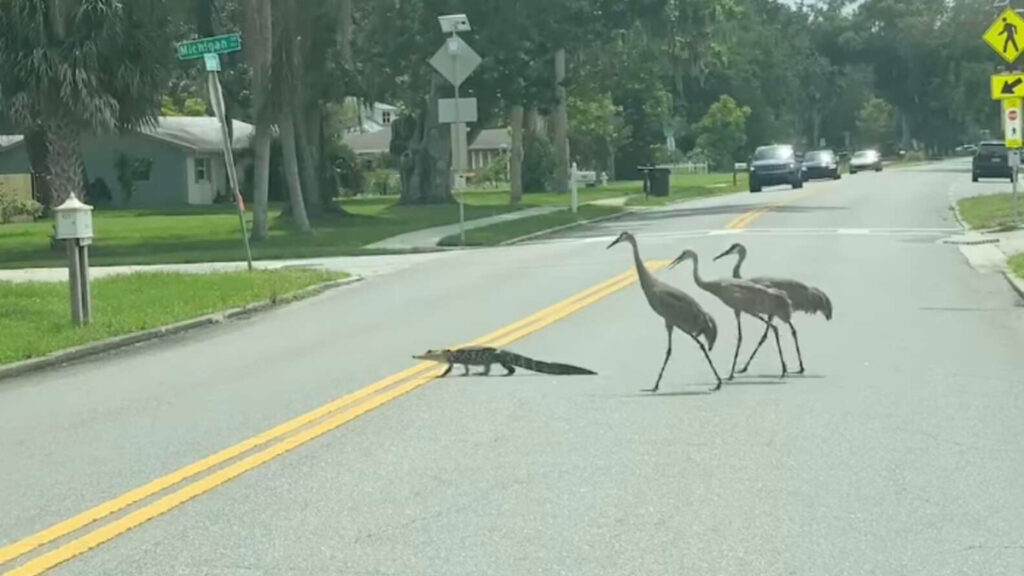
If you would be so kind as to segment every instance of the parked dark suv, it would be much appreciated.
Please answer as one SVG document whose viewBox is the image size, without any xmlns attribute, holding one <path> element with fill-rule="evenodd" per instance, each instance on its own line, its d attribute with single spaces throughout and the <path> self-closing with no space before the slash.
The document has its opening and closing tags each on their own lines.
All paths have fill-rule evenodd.
<svg viewBox="0 0 1024 576">
<path fill-rule="evenodd" d="M 764 186 L 788 184 L 795 189 L 803 188 L 803 181 L 800 163 L 797 159 L 794 149 L 789 145 L 770 145 L 758 147 L 751 158 L 749 165 L 749 180 L 751 192 L 760 192 Z"/>
<path fill-rule="evenodd" d="M 978 182 L 980 178 L 1005 178 L 1013 180 L 1013 172 L 1009 164 L 1008 153 L 1004 143 L 1000 141 L 989 141 L 980 143 L 972 162 L 972 182 Z"/>
</svg>

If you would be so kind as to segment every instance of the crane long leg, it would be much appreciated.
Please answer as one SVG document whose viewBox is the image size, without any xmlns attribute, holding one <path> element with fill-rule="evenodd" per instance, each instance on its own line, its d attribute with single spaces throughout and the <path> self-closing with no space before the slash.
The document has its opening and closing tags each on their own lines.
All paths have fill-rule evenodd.
<svg viewBox="0 0 1024 576">
<path fill-rule="evenodd" d="M 658 392 L 664 372 L 672 353 L 672 341 L 673 329 L 672 325 L 666 323 L 667 334 L 668 338 L 668 345 L 664 361 L 654 388 L 645 391 L 649 392 Z"/>
<path fill-rule="evenodd" d="M 741 313 L 737 310 L 735 313 L 738 333 L 737 341 L 731 368 L 730 375 L 728 379 L 730 381 L 734 380 L 736 372 L 736 366 L 743 339 L 742 328 Z"/>
<path fill-rule="evenodd" d="M 756 315 L 754 316 L 763 322 L 769 327 L 773 334 L 776 342 L 780 361 L 782 368 L 781 378 L 785 378 L 788 372 L 788 369 L 785 362 L 781 345 L 778 329 L 770 319 L 767 320 Z"/>
<path fill-rule="evenodd" d="M 805 369 L 804 364 L 802 359 L 802 355 L 797 334 L 797 331 L 794 325 L 790 321 L 789 325 L 795 344 L 798 356 L 800 368 L 799 369 L 798 374 L 805 374 Z"/>
<path fill-rule="evenodd" d="M 717 382 L 716 386 L 712 389 L 717 392 L 722 386 L 723 382 L 717 371 L 705 345 L 697 337 L 690 335 L 691 337 L 701 349 L 707 361 L 713 372 Z"/>
<path fill-rule="evenodd" d="M 745 364 L 738 372 L 740 374 L 744 374 L 747 372 L 752 361 L 760 349 L 764 344 L 767 340 L 770 331 L 770 327 L 766 325 L 764 332 L 757 345 Z M 773 320 L 773 318 L 769 318 L 769 321 Z"/>
</svg>

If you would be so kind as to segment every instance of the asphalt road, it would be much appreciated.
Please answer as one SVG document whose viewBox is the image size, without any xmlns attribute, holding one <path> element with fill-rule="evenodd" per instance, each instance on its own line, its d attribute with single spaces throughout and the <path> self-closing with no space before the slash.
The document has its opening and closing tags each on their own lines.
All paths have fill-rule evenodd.
<svg viewBox="0 0 1024 576">
<path fill-rule="evenodd" d="M 636 232 L 645 259 L 669 260 L 688 247 L 700 253 L 704 277 L 727 276 L 731 264 L 710 259 L 737 240 L 751 250 L 745 273 L 796 277 L 828 291 L 836 307 L 836 319 L 798 318 L 808 376 L 779 380 L 773 348 L 761 353 L 750 374 L 709 395 L 712 379 L 698 349 L 680 334 L 660 395 L 639 391 L 652 385 L 664 354 L 664 329 L 634 283 L 548 326 L 529 330 L 508 347 L 524 354 L 594 368 L 598 377 L 426 378 L 424 385 L 221 484 L 200 475 L 1 566 L 12 569 L 44 553 L 68 556 L 51 574 L 314 574 L 435 575 L 524 574 L 996 575 L 1024 573 L 1024 354 L 1024 309 L 1002 276 L 975 272 L 957 249 L 940 241 L 958 231 L 948 200 L 1006 184 L 971 185 L 966 163 L 958 161 L 810 184 L 801 192 L 781 188 L 690 203 L 573 231 L 525 246 L 451 254 L 274 312 L 77 365 L 0 384 L 0 549 L 21 539 L 413 365 L 412 353 L 472 341 L 620 274 L 633 266 L 627 247 L 604 248 L 623 229 Z M 71 541 L 108 522 L 134 522 L 130 512 L 196 480 L 211 488 L 97 547 Z M 719 319 L 720 337 L 712 356 L 726 373 L 736 335 L 731 312 L 694 286 L 689 264 L 658 275 L 695 296 Z M 737 230 L 739 216 L 769 207 Z M 796 359 L 788 335 L 784 341 L 791 365 Z M 758 328 L 747 322 L 748 344 Z"/>
</svg>

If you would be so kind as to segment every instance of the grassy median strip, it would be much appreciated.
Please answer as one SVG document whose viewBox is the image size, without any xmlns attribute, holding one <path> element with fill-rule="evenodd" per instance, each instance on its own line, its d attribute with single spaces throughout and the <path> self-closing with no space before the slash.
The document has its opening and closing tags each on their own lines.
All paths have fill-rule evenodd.
<svg viewBox="0 0 1024 576">
<path fill-rule="evenodd" d="M 959 200 L 958 206 L 962 219 L 972 228 L 978 230 L 987 230 L 1014 226 L 1015 222 L 1012 196 L 1009 192 L 1000 194 L 982 195 Z"/>
<path fill-rule="evenodd" d="M 494 246 L 510 240 L 558 227 L 616 214 L 625 211 L 620 207 L 615 207 L 592 205 L 585 205 L 580 207 L 579 212 L 574 214 L 568 209 L 548 214 L 521 219 L 466 231 L 466 246 Z M 460 235 L 455 234 L 441 239 L 440 246 L 457 246 L 462 245 Z"/>
<path fill-rule="evenodd" d="M 1009 266 L 1012 272 L 1019 278 L 1024 279 L 1024 253 L 1020 254 L 1013 255 L 1009 260 Z"/>
<path fill-rule="evenodd" d="M 15 284 L 0 281 L 0 365 L 20 361 L 85 344 L 167 325 L 259 302 L 272 301 L 286 294 L 328 281 L 345 278 L 346 274 L 313 270 L 293 269 L 289 270 L 196 275 L 180 274 L 141 274 L 100 279 L 93 283 L 93 325 L 75 330 L 70 321 L 68 288 L 66 283 L 35 283 Z"/>
</svg>

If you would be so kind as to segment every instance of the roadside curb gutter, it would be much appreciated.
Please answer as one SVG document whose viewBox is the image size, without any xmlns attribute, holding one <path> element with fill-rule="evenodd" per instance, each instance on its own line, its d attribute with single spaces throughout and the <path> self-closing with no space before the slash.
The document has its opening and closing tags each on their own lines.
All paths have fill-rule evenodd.
<svg viewBox="0 0 1024 576">
<path fill-rule="evenodd" d="M 312 297 L 328 291 L 360 282 L 365 279 L 359 276 L 354 276 L 344 279 L 323 283 L 284 295 L 275 299 L 251 304 L 243 307 L 211 314 L 174 324 L 134 333 L 55 352 L 48 355 L 18 362 L 0 367 L 0 381 L 46 369 L 60 366 L 83 359 L 119 350 L 143 343 L 187 332 L 195 329 L 249 316 Z"/>
<path fill-rule="evenodd" d="M 637 212 L 636 208 L 626 208 L 622 212 L 567 224 L 543 230 L 501 242 L 497 246 L 507 246 L 516 244 L 547 235 L 577 227 L 611 220 L 623 217 Z"/>
<path fill-rule="evenodd" d="M 964 246 L 974 246 L 990 244 L 1000 244 L 1001 240 L 997 238 L 986 237 L 984 232 L 974 231 L 961 216 L 957 201 L 952 201 L 951 206 L 953 210 L 955 219 L 964 231 L 963 236 L 946 239 L 941 242 L 945 244 Z M 1000 271 L 1001 273 L 1021 300 L 1024 300 L 1024 281 L 1016 276 L 1006 263 L 1003 263 Z M 1009 258 L 1007 254 L 1006 258 L 1007 262 Z"/>
</svg>

